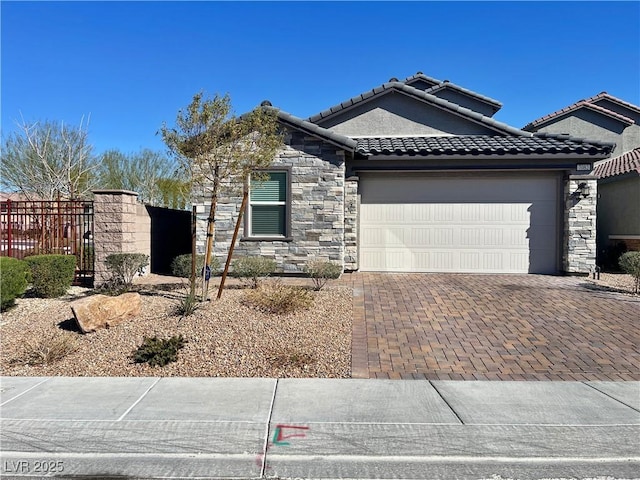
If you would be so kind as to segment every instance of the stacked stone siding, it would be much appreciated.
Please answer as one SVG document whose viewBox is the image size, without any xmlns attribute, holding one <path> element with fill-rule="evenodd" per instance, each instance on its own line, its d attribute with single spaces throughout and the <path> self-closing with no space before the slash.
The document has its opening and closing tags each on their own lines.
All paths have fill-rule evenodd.
<svg viewBox="0 0 640 480">
<path fill-rule="evenodd" d="M 293 132 L 287 136 L 285 148 L 275 157 L 272 169 L 282 168 L 290 171 L 290 232 L 287 238 L 279 240 L 254 240 L 246 237 L 245 224 L 243 219 L 234 252 L 234 258 L 241 256 L 262 256 L 276 260 L 279 273 L 301 273 L 305 264 L 311 260 L 319 258 L 338 263 L 344 267 L 345 247 L 345 174 L 344 153 L 336 147 L 298 132 Z M 227 193 L 220 196 L 216 211 L 215 226 L 215 248 L 213 254 L 224 264 L 240 209 L 242 185 L 235 184 L 231 194 Z M 210 205 L 207 196 L 200 196 L 196 203 L 198 213 L 197 234 L 197 248 L 199 253 L 205 253 L 207 220 Z M 224 190 L 228 192 L 230 185 L 226 185 Z"/>
<path fill-rule="evenodd" d="M 563 262 L 565 271 L 570 274 L 588 274 L 593 271 L 596 265 L 596 217 L 597 185 L 596 178 L 589 176 L 571 176 L 565 183 L 565 221 Z M 584 182 L 588 184 L 590 191 L 589 197 L 584 198 L 577 192 L 579 185 Z"/>
<path fill-rule="evenodd" d="M 359 178 L 354 176 L 346 178 L 345 187 L 345 252 L 344 269 L 350 271 L 354 271 L 359 268 L 358 261 L 358 226 L 359 204 L 358 190 Z"/>
</svg>

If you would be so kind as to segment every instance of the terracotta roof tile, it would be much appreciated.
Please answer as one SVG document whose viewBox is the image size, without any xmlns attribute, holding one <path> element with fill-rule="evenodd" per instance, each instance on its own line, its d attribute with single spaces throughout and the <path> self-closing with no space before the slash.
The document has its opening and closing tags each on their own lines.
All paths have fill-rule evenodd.
<svg viewBox="0 0 640 480">
<path fill-rule="evenodd" d="M 640 148 L 635 149 L 618 156 L 597 164 L 591 173 L 599 178 L 606 178 L 633 172 L 640 174 Z"/>
</svg>

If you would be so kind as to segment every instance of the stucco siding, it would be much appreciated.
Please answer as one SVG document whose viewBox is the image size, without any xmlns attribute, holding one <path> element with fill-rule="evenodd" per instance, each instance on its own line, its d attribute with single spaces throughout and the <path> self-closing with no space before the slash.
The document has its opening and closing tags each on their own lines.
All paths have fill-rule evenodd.
<svg viewBox="0 0 640 480">
<path fill-rule="evenodd" d="M 640 235 L 640 177 L 636 174 L 625 178 L 612 179 L 608 181 L 600 181 L 598 187 L 599 195 L 597 209 L 598 252 L 602 252 L 609 244 L 609 235 Z"/>
<path fill-rule="evenodd" d="M 575 137 L 601 141 L 602 142 L 611 142 L 616 143 L 616 148 L 613 155 L 622 153 L 621 147 L 622 143 L 622 133 L 625 126 L 619 122 L 588 112 L 577 111 L 574 115 L 566 116 L 552 123 L 538 129 L 537 132 L 560 134 L 569 134 Z"/>
<path fill-rule="evenodd" d="M 462 93 L 448 89 L 444 89 L 434 93 L 435 96 L 472 110 L 488 117 L 493 117 L 494 111 L 491 106 L 487 104 Z"/>
<path fill-rule="evenodd" d="M 365 136 L 381 136 L 475 135 L 489 134 L 493 132 L 487 128 L 440 109 L 424 104 L 399 93 L 391 92 L 375 100 L 353 108 L 320 123 L 322 127 L 329 128 L 336 133 L 352 137 Z"/>
</svg>

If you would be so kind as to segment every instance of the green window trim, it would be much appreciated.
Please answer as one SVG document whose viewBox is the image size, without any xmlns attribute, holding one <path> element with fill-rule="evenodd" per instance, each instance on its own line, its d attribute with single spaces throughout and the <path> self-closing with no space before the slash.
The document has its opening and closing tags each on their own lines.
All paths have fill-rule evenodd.
<svg viewBox="0 0 640 480">
<path fill-rule="evenodd" d="M 285 170 L 264 171 L 269 177 L 262 181 L 254 181 L 250 177 L 249 184 L 249 198 L 247 212 L 246 236 L 250 238 L 273 239 L 283 240 L 288 236 L 289 223 L 288 219 L 289 205 L 289 180 L 290 172 Z"/>
</svg>

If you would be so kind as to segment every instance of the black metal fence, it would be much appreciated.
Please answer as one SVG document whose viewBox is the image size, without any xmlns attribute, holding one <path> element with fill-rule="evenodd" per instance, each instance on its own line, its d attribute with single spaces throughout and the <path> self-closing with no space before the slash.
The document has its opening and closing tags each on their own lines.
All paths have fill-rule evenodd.
<svg viewBox="0 0 640 480">
<path fill-rule="evenodd" d="M 94 226 L 93 201 L 14 201 L 8 200 L 0 202 L 0 255 L 21 258 L 31 255 L 46 254 L 62 254 L 75 255 L 77 259 L 74 285 L 93 286 L 94 274 L 94 251 L 93 234 Z"/>
</svg>

